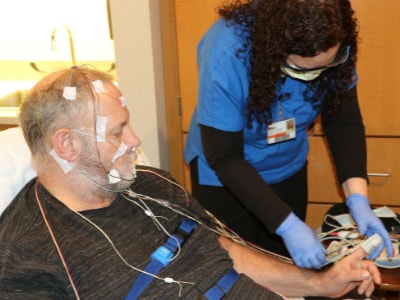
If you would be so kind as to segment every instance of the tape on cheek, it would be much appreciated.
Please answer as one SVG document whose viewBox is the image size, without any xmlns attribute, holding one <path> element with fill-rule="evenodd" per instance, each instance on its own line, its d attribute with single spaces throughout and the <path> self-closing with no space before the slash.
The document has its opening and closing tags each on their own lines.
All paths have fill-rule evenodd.
<svg viewBox="0 0 400 300">
<path fill-rule="evenodd" d="M 58 155 L 53 148 L 49 153 L 56 161 L 62 169 L 64 173 L 67 173 L 73 169 L 73 167 L 67 160 L 63 159 L 60 157 Z"/>
<path fill-rule="evenodd" d="M 128 148 L 129 147 L 125 144 L 123 143 L 122 142 L 114 155 L 112 159 L 112 162 L 116 162 L 114 161 L 120 157 L 125 154 Z"/>
<path fill-rule="evenodd" d="M 111 169 L 108 175 L 110 185 L 111 184 L 116 183 L 121 181 L 121 179 L 119 173 L 116 169 L 112 169 L 112 171 Z"/>
<path fill-rule="evenodd" d="M 107 117 L 103 116 L 97 116 L 96 127 L 96 138 L 97 142 L 105 142 L 106 131 L 107 121 L 108 121 Z"/>
</svg>

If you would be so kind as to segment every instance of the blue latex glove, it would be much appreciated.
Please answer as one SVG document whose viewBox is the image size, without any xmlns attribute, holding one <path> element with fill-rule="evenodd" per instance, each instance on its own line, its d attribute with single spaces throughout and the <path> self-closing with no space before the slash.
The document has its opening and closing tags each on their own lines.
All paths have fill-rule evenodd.
<svg viewBox="0 0 400 300">
<path fill-rule="evenodd" d="M 310 228 L 292 212 L 279 227 L 275 232 L 282 237 L 287 248 L 296 265 L 300 267 L 320 269 L 326 262 L 325 254 L 326 250 L 321 243 L 311 228 Z"/>
<path fill-rule="evenodd" d="M 389 258 L 393 256 L 392 243 L 389 235 L 383 224 L 379 218 L 372 211 L 367 197 L 363 195 L 359 194 L 352 194 L 346 199 L 346 203 L 349 208 L 350 213 L 358 228 L 358 231 L 365 236 L 368 237 L 372 236 L 374 233 L 378 233 L 382 238 L 384 242 L 378 248 L 368 255 L 368 258 L 373 259 L 377 257 L 384 247 L 386 247 Z"/>
</svg>

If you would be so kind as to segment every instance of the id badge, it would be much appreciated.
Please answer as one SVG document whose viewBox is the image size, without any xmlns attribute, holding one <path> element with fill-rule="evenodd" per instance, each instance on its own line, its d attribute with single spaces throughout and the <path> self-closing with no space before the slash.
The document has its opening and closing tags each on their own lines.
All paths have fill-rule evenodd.
<svg viewBox="0 0 400 300">
<path fill-rule="evenodd" d="M 267 143 L 270 144 L 274 144 L 276 143 L 293 139 L 296 137 L 296 129 L 295 118 L 290 118 L 283 120 L 274 122 L 269 125 L 268 126 L 267 139 Z"/>
</svg>

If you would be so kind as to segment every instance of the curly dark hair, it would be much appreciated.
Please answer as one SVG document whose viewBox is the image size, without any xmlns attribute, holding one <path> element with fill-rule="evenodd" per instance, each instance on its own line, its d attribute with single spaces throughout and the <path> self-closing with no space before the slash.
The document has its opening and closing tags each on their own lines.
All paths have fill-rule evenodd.
<svg viewBox="0 0 400 300">
<path fill-rule="evenodd" d="M 306 57 L 311 57 L 327 50 L 340 43 L 342 47 L 350 46 L 349 58 L 345 64 L 326 70 L 316 79 L 307 83 L 307 88 L 304 94 L 305 99 L 317 107 L 323 98 L 323 105 L 322 114 L 325 121 L 329 120 L 339 107 L 345 96 L 353 79 L 356 61 L 358 34 L 357 22 L 349 0 L 229 0 L 217 10 L 230 26 L 237 24 L 245 28 L 239 33 L 247 35 L 247 41 L 242 49 L 238 49 L 238 56 L 250 46 L 249 93 L 247 104 L 247 116 L 248 126 L 255 118 L 259 125 L 268 124 L 271 120 L 270 106 L 279 96 L 279 87 L 285 79 L 280 70 L 280 67 L 290 53 Z"/>
</svg>

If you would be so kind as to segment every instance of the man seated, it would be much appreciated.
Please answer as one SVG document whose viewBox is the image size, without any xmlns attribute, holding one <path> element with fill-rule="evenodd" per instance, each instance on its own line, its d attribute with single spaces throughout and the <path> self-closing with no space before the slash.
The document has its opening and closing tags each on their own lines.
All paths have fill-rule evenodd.
<svg viewBox="0 0 400 300">
<path fill-rule="evenodd" d="M 107 74 L 89 69 L 75 67 L 50 74 L 35 85 L 21 106 L 20 121 L 24 136 L 32 154 L 32 162 L 39 176 L 27 183 L 0 217 L 0 293 L 4 299 L 140 299 L 197 299 L 219 299 L 226 294 L 224 299 L 266 299 L 281 299 L 279 294 L 289 297 L 316 296 L 339 297 L 354 289 L 368 297 L 380 281 L 380 274 L 372 262 L 364 259 L 366 255 L 361 248 L 327 270 L 319 271 L 303 269 L 231 240 L 229 232 L 224 232 L 213 217 L 207 214 L 166 172 L 148 167 L 134 167 L 135 149 L 141 142 L 131 128 L 125 99 Z"/>
</svg>

